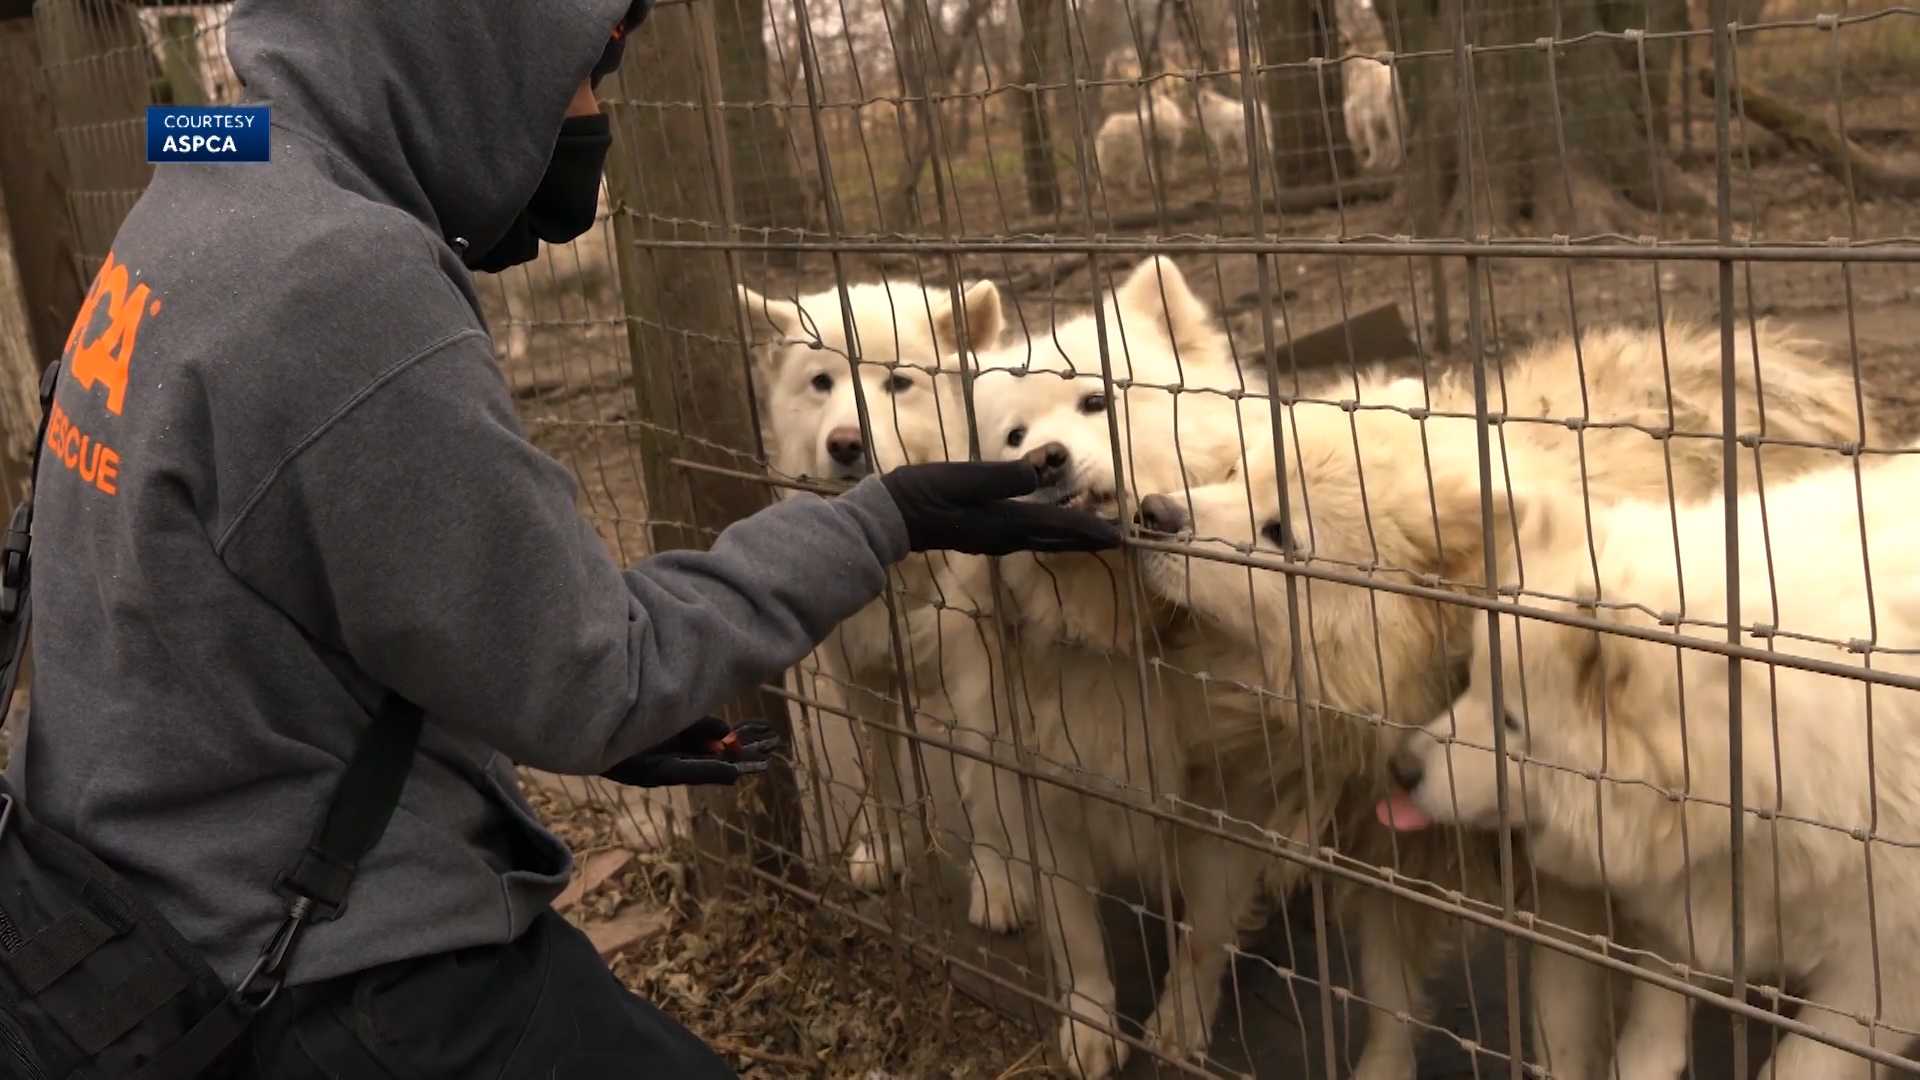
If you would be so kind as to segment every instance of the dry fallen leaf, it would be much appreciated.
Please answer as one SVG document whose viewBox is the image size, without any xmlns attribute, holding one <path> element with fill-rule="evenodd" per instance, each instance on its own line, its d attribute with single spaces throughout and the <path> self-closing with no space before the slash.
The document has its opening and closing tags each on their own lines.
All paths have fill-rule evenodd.
<svg viewBox="0 0 1920 1080">
<path fill-rule="evenodd" d="M 625 909 L 608 921 L 585 924 L 582 928 L 601 956 L 608 957 L 626 947 L 667 929 L 673 920 L 669 912 L 638 906 Z"/>
</svg>

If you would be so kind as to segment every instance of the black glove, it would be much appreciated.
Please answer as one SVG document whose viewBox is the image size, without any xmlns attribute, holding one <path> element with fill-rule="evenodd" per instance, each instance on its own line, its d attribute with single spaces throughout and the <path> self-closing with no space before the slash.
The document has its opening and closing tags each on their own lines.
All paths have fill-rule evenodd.
<svg viewBox="0 0 1920 1080">
<path fill-rule="evenodd" d="M 733 784 L 742 775 L 764 772 L 769 766 L 771 754 L 779 748 L 781 739 L 766 722 L 753 721 L 734 729 L 719 719 L 708 717 L 698 721 L 664 743 L 622 761 L 600 775 L 622 784 L 639 787 L 657 787 L 716 784 Z"/>
<path fill-rule="evenodd" d="M 1024 460 L 996 463 L 956 462 L 904 466 L 882 475 L 882 481 L 905 520 L 911 551 L 946 550 L 993 556 L 1022 551 L 1053 552 L 1090 552 L 1118 547 L 1123 536 L 1116 525 L 1088 512 L 1053 505 L 1015 500 L 1038 489 L 1038 473 Z"/>
</svg>

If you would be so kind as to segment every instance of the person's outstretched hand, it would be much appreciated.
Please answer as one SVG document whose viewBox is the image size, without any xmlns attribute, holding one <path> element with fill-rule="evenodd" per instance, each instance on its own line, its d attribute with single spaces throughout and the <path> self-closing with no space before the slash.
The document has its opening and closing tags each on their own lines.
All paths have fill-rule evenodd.
<svg viewBox="0 0 1920 1080">
<path fill-rule="evenodd" d="M 906 523 L 911 551 L 948 550 L 993 557 L 1023 551 L 1050 552 L 1094 552 L 1119 546 L 1123 535 L 1117 525 L 1088 512 L 1059 506 L 1016 500 L 1038 489 L 1038 473 L 1024 460 L 994 463 L 972 462 L 931 463 L 905 466 L 884 474 L 881 479 Z"/>
<path fill-rule="evenodd" d="M 741 776 L 766 771 L 772 754 L 782 742 L 767 723 L 755 721 L 733 728 L 718 718 L 708 717 L 698 721 L 664 743 L 622 761 L 601 775 L 628 786 L 645 787 L 732 784 Z"/>
</svg>

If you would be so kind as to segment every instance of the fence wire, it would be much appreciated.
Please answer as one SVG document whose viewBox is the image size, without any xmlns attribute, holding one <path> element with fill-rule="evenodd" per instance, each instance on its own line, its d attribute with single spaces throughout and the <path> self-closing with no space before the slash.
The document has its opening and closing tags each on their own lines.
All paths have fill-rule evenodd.
<svg viewBox="0 0 1920 1080">
<path fill-rule="evenodd" d="M 619 558 L 696 545 L 772 499 L 828 493 L 905 462 L 1027 459 L 1047 499 L 1113 516 L 1131 529 L 1125 549 L 1105 556 L 915 556 L 893 568 L 893 587 L 784 678 L 734 706 L 790 725 L 788 769 L 740 799 L 659 802 L 599 781 L 528 774 L 550 815 L 595 814 L 633 849 L 692 843 L 751 889 L 796 899 L 837 932 L 885 942 L 904 963 L 884 973 L 909 1013 L 957 989 L 1039 1036 L 1066 1075 L 1722 1077 L 1920 1073 L 1920 851 L 1920 631 L 1902 500 L 1916 476 L 1920 409 L 1908 383 L 1920 166 L 1920 7 L 1846 0 L 663 0 L 599 94 L 616 130 L 600 223 L 588 237 L 479 284 L 488 324 L 532 439 L 575 470 L 584 511 Z M 88 273 L 144 185 L 140 106 L 237 100 L 219 6 L 41 0 L 36 21 Z M 842 1075 L 842 1061 L 804 1036 L 744 1059 L 762 1073 Z M 952 1075 L 1027 1067 L 1027 1062 L 947 1061 Z"/>
</svg>

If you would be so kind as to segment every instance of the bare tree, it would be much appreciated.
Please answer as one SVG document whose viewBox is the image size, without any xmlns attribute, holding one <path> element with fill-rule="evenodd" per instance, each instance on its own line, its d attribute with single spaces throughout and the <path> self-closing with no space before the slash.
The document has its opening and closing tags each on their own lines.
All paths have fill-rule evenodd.
<svg viewBox="0 0 1920 1080">
<path fill-rule="evenodd" d="M 1667 0 L 1564 0 L 1548 6 L 1533 0 L 1483 0 L 1463 14 L 1461 0 L 1384 0 L 1389 35 L 1397 51 L 1438 53 L 1398 65 L 1410 112 L 1405 207 L 1414 230 L 1429 235 L 1454 228 L 1471 194 L 1476 222 L 1483 231 L 1574 234 L 1623 229 L 1647 212 L 1699 210 L 1707 200 L 1664 151 L 1667 92 L 1673 53 L 1670 47 L 1642 47 L 1597 33 L 1647 25 L 1650 14 L 1662 26 L 1685 10 Z M 1472 101 L 1472 193 L 1461 187 L 1460 102 Z M 1478 46 L 1464 88 L 1456 46 L 1467 40 Z M 1569 43 L 1541 49 L 1530 44 L 1548 38 Z"/>
<path fill-rule="evenodd" d="M 1020 98 L 1023 162 L 1030 209 L 1036 213 L 1052 213 L 1061 207 L 1048 102 L 1041 85 L 1058 82 L 1057 74 L 1066 58 L 1067 46 L 1061 16 L 1061 0 L 1019 0 L 1021 31 L 1019 79 L 1026 88 Z"/>
<path fill-rule="evenodd" d="M 719 75 L 707 65 L 714 43 L 713 4 L 666 5 L 654 13 L 647 33 L 634 36 L 608 104 L 616 140 L 608 162 L 609 195 L 635 212 L 614 218 L 650 541 L 653 551 L 706 546 L 715 531 L 766 506 L 770 495 L 763 485 L 682 467 L 683 461 L 734 468 L 757 455 L 757 417 L 741 336 L 744 328 L 729 256 L 710 249 L 659 246 L 653 241 L 686 235 L 671 222 L 725 223 L 733 216 L 732 192 L 719 144 L 728 135 L 706 110 L 672 107 L 678 103 L 710 100 Z M 771 785 L 755 785 L 757 804 L 742 804 L 731 789 L 695 795 L 696 833 L 714 848 L 756 844 L 756 861 L 779 861 L 781 852 L 801 850 L 791 771 L 776 763 Z M 784 733 L 789 720 L 785 701 L 749 692 L 733 705 L 734 715 L 759 715 Z M 747 833 L 715 829 L 717 820 L 749 819 Z"/>
<path fill-rule="evenodd" d="M 968 0 L 957 24 L 951 30 L 938 34 L 928 0 L 902 0 L 901 36 L 898 61 L 905 95 L 913 101 L 918 121 L 900 180 L 888 199 L 885 220 L 908 226 L 920 222 L 917 195 L 921 176 L 937 144 L 946 137 L 939 131 L 939 97 L 946 91 L 962 58 L 992 0 Z"/>
</svg>

